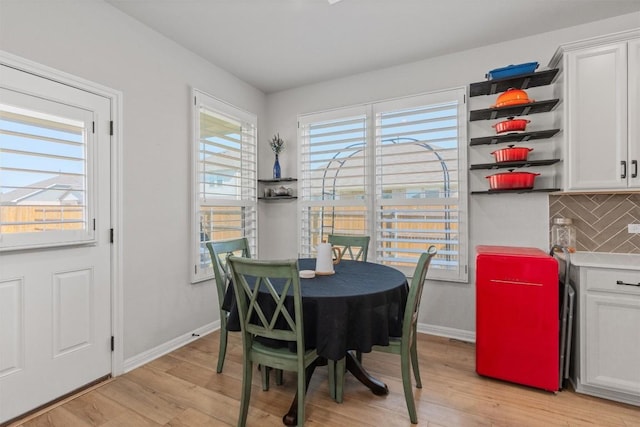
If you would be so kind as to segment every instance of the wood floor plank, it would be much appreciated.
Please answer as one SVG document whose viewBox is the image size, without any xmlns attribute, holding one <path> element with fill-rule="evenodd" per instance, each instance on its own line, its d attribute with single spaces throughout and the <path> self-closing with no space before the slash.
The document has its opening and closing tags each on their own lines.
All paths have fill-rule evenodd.
<svg viewBox="0 0 640 427">
<path fill-rule="evenodd" d="M 172 427 L 218 427 L 222 424 L 220 421 L 197 410 L 192 408 L 188 408 L 182 412 L 177 416 L 169 421 L 165 426 Z"/>
<path fill-rule="evenodd" d="M 147 417 L 146 417 L 134 412 L 122 414 L 117 417 L 112 419 L 105 423 L 100 425 L 100 427 L 157 427 L 162 426 L 162 424 L 156 423 Z"/>
<path fill-rule="evenodd" d="M 31 427 L 136 426 L 236 426 L 242 377 L 242 356 L 239 334 L 230 334 L 227 356 L 222 374 L 216 373 L 219 332 L 214 332 L 88 392 L 18 425 Z M 640 427 L 640 407 L 633 406 L 579 394 L 569 389 L 554 393 L 480 376 L 475 373 L 475 345 L 465 342 L 418 333 L 418 348 L 423 389 L 414 389 L 420 426 L 435 427 L 541 427 L 554 426 L 577 427 Z M 346 376 L 344 403 L 338 405 L 329 397 L 327 367 L 317 367 L 307 393 L 305 424 L 309 426 L 390 427 L 405 427 L 410 425 L 403 392 L 399 356 L 374 351 L 364 355 L 364 365 L 369 372 L 386 383 L 390 391 L 388 396 L 376 396 L 350 375 Z M 285 385 L 277 386 L 272 378 L 269 392 L 262 391 L 259 371 L 254 369 L 251 400 L 247 425 L 261 427 L 282 426 L 282 417 L 289 407 L 295 392 L 295 373 L 284 373 Z"/>
<path fill-rule="evenodd" d="M 157 371 L 143 366 L 127 374 L 130 379 L 141 386 L 152 388 L 156 394 L 160 395 L 164 399 L 173 401 L 175 404 L 185 408 L 191 407 L 219 419 L 224 422 L 232 423 L 237 414 L 239 406 L 239 401 L 226 396 L 214 393 L 206 389 L 173 376 L 167 373 Z"/>
<path fill-rule="evenodd" d="M 77 417 L 90 425 L 97 426 L 105 424 L 110 420 L 128 412 L 128 407 L 123 406 L 118 403 L 99 393 L 88 393 L 70 401 L 65 405 L 65 409 L 72 413 Z"/>
<path fill-rule="evenodd" d="M 177 404 L 171 399 L 166 398 L 162 395 L 157 393 L 154 389 L 139 384 L 125 376 L 97 390 L 97 393 L 103 395 L 137 413 L 146 417 L 159 424 L 165 424 L 170 420 L 183 412 L 186 408 Z"/>
<path fill-rule="evenodd" d="M 165 355 L 154 360 L 146 364 L 146 366 L 157 370 L 165 372 L 170 369 L 179 364 L 182 360 L 177 358 L 172 354 Z"/>
<path fill-rule="evenodd" d="M 64 406 L 59 406 L 37 417 L 30 420 L 23 424 L 18 424 L 28 427 L 65 427 L 72 426 L 77 427 L 92 426 L 75 415 L 70 409 Z"/>
</svg>

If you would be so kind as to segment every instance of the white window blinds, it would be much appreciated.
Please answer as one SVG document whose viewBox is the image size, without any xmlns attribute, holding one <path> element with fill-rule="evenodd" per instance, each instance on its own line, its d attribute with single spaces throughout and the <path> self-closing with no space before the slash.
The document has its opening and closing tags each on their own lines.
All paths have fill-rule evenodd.
<svg viewBox="0 0 640 427">
<path fill-rule="evenodd" d="M 255 125 L 250 122 L 244 122 L 213 111 L 205 104 L 199 107 L 200 124 L 199 129 L 199 151 L 198 155 L 200 199 L 203 204 L 210 204 L 217 200 L 233 200 L 238 201 L 255 199 L 256 159 Z"/>
<path fill-rule="evenodd" d="M 466 150 L 464 143 L 464 94 L 461 90 L 457 95 L 452 93 L 439 93 L 402 100 L 379 103 L 373 106 L 373 115 L 375 119 L 375 148 L 376 182 L 375 201 L 377 253 L 377 261 L 401 268 L 413 268 L 420 254 L 430 245 L 438 247 L 438 255 L 432 262 L 429 276 L 457 280 L 466 276 L 462 266 L 466 265 L 466 258 L 460 256 L 466 242 L 461 237 L 460 221 L 467 206 L 460 206 L 461 175 L 464 181 L 466 167 L 460 170 L 461 151 Z"/>
<path fill-rule="evenodd" d="M 301 253 L 305 256 L 312 256 L 316 245 L 326 239 L 329 234 L 366 234 L 368 222 L 367 197 L 367 156 L 366 152 L 367 122 L 365 110 L 358 107 L 337 116 L 331 113 L 315 116 L 313 122 L 300 121 L 301 154 L 303 159 L 301 163 L 301 191 L 299 196 L 302 208 L 302 242 Z"/>
<path fill-rule="evenodd" d="M 0 137 L 0 247 L 8 249 L 69 244 L 91 241 L 94 237 L 92 200 L 94 196 L 90 191 L 92 155 L 94 117 L 92 112 L 53 101 L 0 88 Z"/>
<path fill-rule="evenodd" d="M 371 236 L 370 261 L 392 265 L 411 274 L 421 253 L 433 244 L 438 248 L 438 256 L 432 261 L 429 278 L 462 281 L 467 279 L 466 228 L 467 207 L 466 200 L 466 138 L 464 88 L 376 103 L 366 106 L 300 116 L 299 121 L 299 136 L 301 147 L 301 183 L 302 193 L 299 203 L 301 210 L 301 254 L 312 257 L 314 247 L 329 234 L 363 234 Z"/>
<path fill-rule="evenodd" d="M 210 241 L 216 241 L 242 237 L 248 237 L 252 253 L 256 254 L 256 180 L 257 176 L 256 151 L 257 120 L 255 116 L 198 91 L 194 91 L 195 110 L 194 131 L 194 226 L 193 234 L 195 238 L 194 250 L 195 262 L 193 273 L 195 282 L 212 276 L 213 272 L 206 243 Z"/>
</svg>

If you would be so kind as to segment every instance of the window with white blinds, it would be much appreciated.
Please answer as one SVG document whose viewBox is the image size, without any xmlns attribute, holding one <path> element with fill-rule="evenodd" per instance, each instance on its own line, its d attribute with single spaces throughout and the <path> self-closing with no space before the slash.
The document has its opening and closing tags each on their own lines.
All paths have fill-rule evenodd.
<svg viewBox="0 0 640 427">
<path fill-rule="evenodd" d="M 194 168 L 194 265 L 192 281 L 199 281 L 212 277 L 213 271 L 206 242 L 248 237 L 252 254 L 256 253 L 257 214 L 256 209 L 256 180 L 257 176 L 256 147 L 257 120 L 255 115 L 248 113 L 194 89 L 194 145 L 193 150 Z"/>
<path fill-rule="evenodd" d="M 4 102 L 0 104 L 0 247 L 6 249 L 84 243 L 94 240 L 92 198 L 89 188 L 93 171 L 87 165 L 92 164 L 91 155 L 93 116 L 91 112 L 49 100 L 2 89 L 1 95 Z"/>
<path fill-rule="evenodd" d="M 311 116 L 312 121 L 306 121 L 307 117 L 300 118 L 301 164 L 301 182 L 299 198 L 302 207 L 301 244 L 301 255 L 306 256 L 313 256 L 314 248 L 330 234 L 366 234 L 369 222 L 368 197 L 368 175 L 366 165 L 367 118 L 365 108 L 357 108 L 333 113 L 326 113 Z"/>
<path fill-rule="evenodd" d="M 420 255 L 432 244 L 438 248 L 438 254 L 431 264 L 429 278 L 458 281 L 467 281 L 466 138 L 464 88 L 411 97 L 376 103 L 361 107 L 308 115 L 299 117 L 302 163 L 301 225 L 302 233 L 301 254 L 313 256 L 314 247 L 329 234 L 366 234 L 371 236 L 370 261 L 391 265 L 411 274 Z"/>
</svg>

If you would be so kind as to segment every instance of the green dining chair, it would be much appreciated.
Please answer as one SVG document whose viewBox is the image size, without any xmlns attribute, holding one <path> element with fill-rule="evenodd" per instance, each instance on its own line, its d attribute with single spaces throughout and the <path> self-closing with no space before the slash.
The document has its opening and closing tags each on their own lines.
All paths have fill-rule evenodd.
<svg viewBox="0 0 640 427">
<path fill-rule="evenodd" d="M 304 411 L 305 397 L 308 380 L 318 357 L 315 349 L 305 349 L 304 336 L 302 298 L 297 260 L 275 261 L 253 260 L 230 255 L 228 262 L 233 275 L 233 286 L 240 319 L 243 353 L 243 368 L 242 393 L 238 426 L 245 427 L 251 392 L 253 363 L 278 369 L 297 372 L 297 419 L 300 426 L 304 424 Z M 257 339 L 258 337 L 291 342 L 295 342 L 296 352 L 291 351 L 288 346 L 276 348 L 264 345 Z M 284 302 L 290 292 L 293 303 Z M 274 284 L 276 280 L 282 285 L 278 291 Z"/>
<path fill-rule="evenodd" d="M 208 242 L 206 245 L 209 251 L 214 271 L 217 290 L 220 315 L 220 339 L 219 352 L 217 366 L 217 373 L 222 373 L 226 352 L 228 334 L 227 327 L 227 323 L 229 314 L 222 306 L 230 279 L 230 275 L 227 269 L 227 260 L 230 255 L 235 254 L 241 254 L 242 257 L 251 258 L 250 250 L 248 241 L 245 237 L 241 238 L 215 242 Z"/>
<path fill-rule="evenodd" d="M 340 248 L 342 252 L 342 256 L 344 259 L 348 259 L 362 261 L 367 261 L 368 249 L 370 240 L 370 236 L 358 235 L 344 235 L 330 234 L 328 237 L 328 243 L 329 243 Z M 349 257 L 345 258 L 344 257 L 348 255 Z"/>
<path fill-rule="evenodd" d="M 416 342 L 417 334 L 417 322 L 422 293 L 427 272 L 432 259 L 437 253 L 436 247 L 432 245 L 420 256 L 412 278 L 404 313 L 401 337 L 389 337 L 389 346 L 374 346 L 373 350 L 401 355 L 401 370 L 405 399 L 411 423 L 417 424 L 417 413 L 411 385 L 411 367 L 415 378 L 417 388 L 422 388 L 420 376 Z M 336 400 L 341 403 L 344 383 L 344 358 L 336 368 Z"/>
</svg>

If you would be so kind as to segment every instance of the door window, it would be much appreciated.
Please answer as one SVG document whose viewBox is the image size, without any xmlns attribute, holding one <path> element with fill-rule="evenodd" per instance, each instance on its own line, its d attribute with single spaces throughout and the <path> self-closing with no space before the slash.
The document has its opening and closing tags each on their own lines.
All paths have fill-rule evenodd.
<svg viewBox="0 0 640 427">
<path fill-rule="evenodd" d="M 93 170 L 92 147 L 95 123 L 93 113 L 83 109 L 4 88 L 0 92 L 0 250 L 21 249 L 33 247 L 53 246 L 91 242 L 94 238 L 94 216 L 93 201 L 95 197 L 92 191 Z"/>
</svg>

